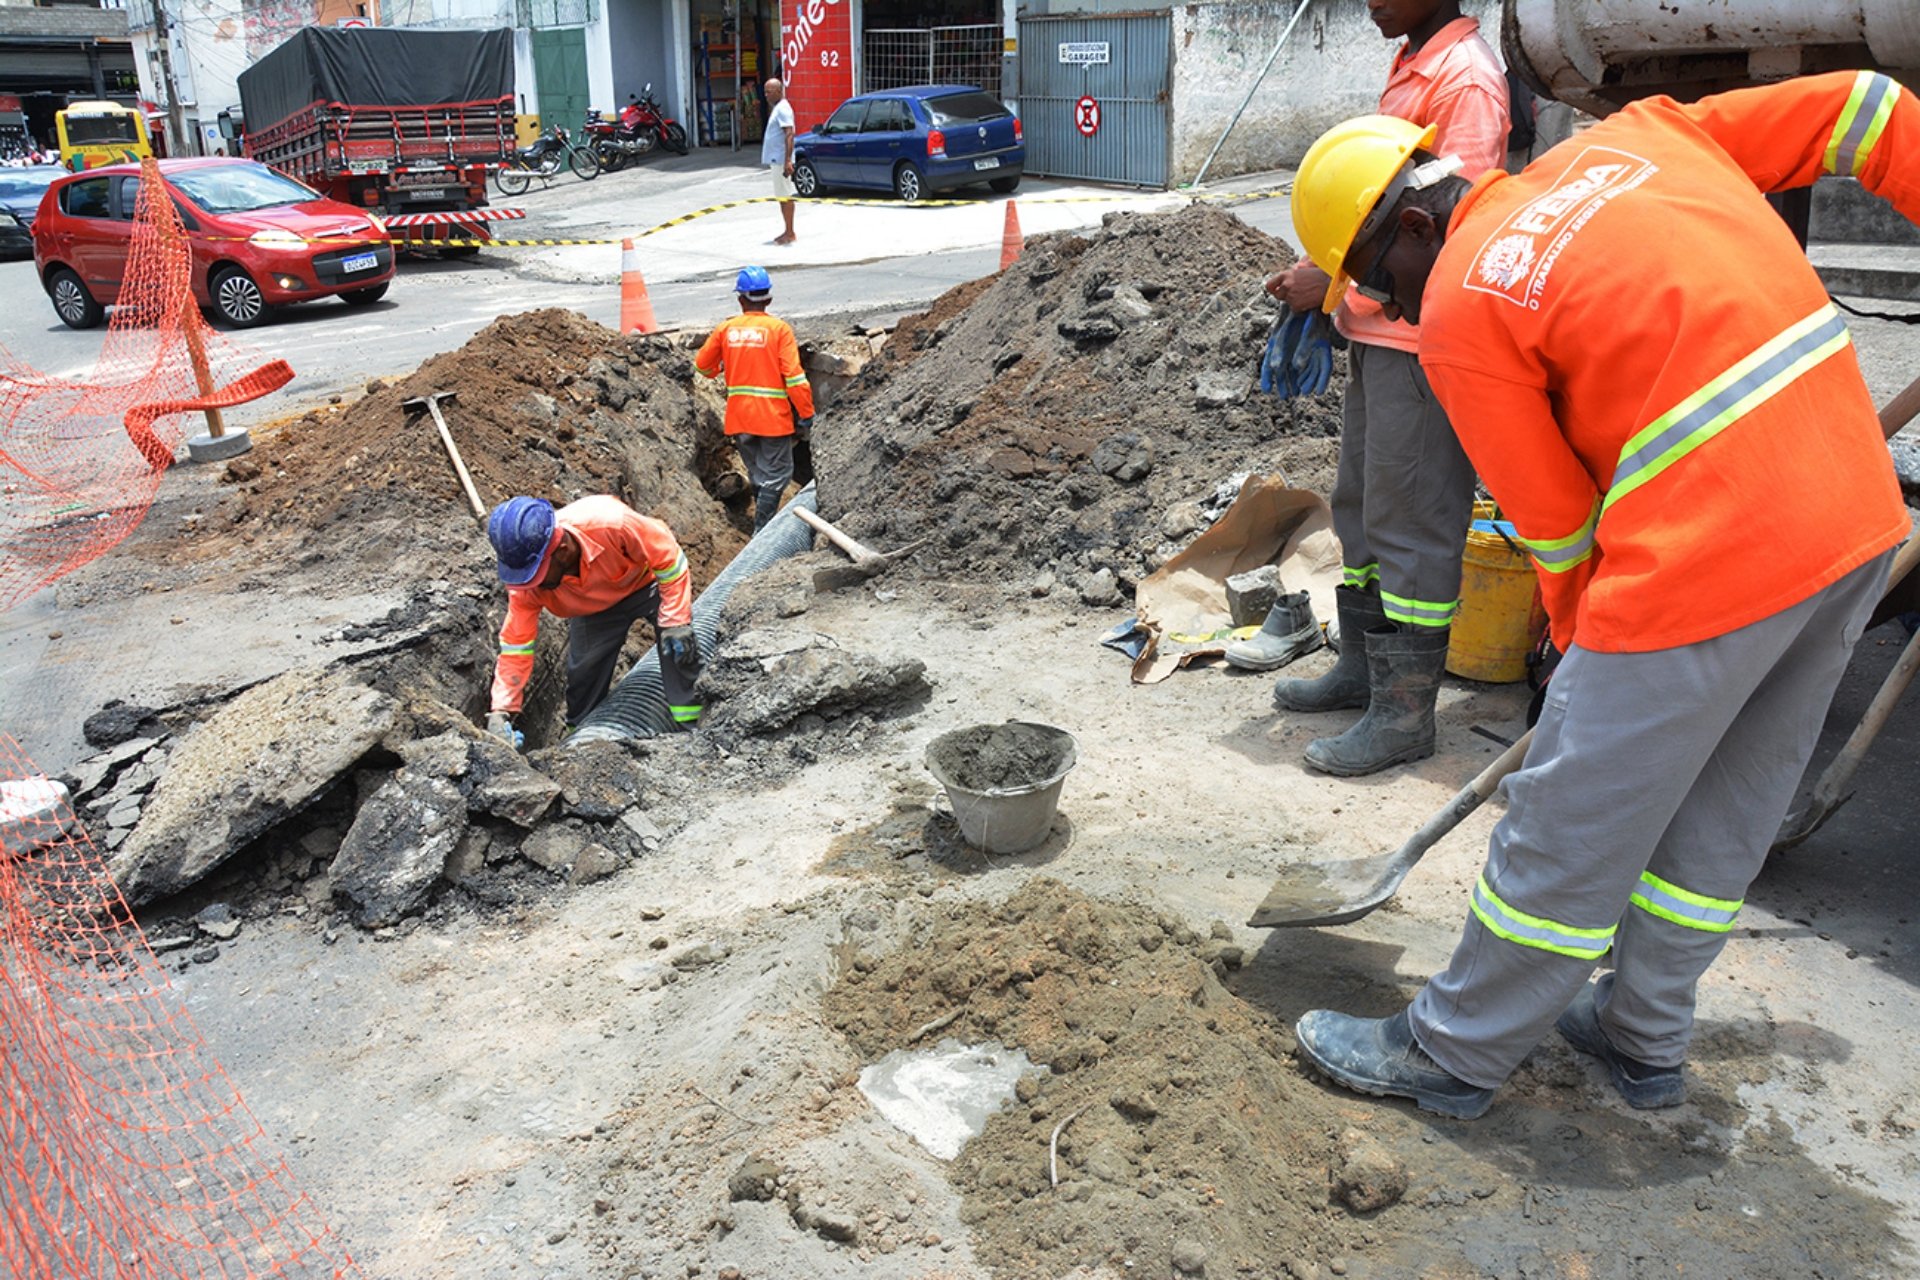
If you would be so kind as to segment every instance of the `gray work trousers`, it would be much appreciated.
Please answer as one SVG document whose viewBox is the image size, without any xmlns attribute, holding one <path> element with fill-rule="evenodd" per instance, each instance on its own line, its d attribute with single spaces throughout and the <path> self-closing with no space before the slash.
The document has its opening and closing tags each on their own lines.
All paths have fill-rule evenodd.
<svg viewBox="0 0 1920 1280">
<path fill-rule="evenodd" d="M 756 492 L 754 530 L 758 533 L 777 513 L 780 499 L 794 475 L 794 435 L 768 437 L 741 433 L 731 436 Z"/>
<path fill-rule="evenodd" d="M 1462 554 L 1472 511 L 1476 475 L 1415 355 L 1355 341 L 1349 351 L 1349 376 L 1344 395 L 1340 459 L 1331 501 L 1334 528 L 1342 544 L 1346 586 L 1364 590 L 1379 589 L 1388 619 L 1411 626 L 1442 627 L 1450 625 L 1459 597 Z"/>
<path fill-rule="evenodd" d="M 566 723 L 571 727 L 579 724 L 608 695 L 617 658 L 635 621 L 644 618 L 658 627 L 659 589 L 651 583 L 599 613 L 575 617 L 569 621 L 566 702 Z M 662 653 L 660 667 L 662 690 L 668 704 L 675 707 L 694 704 L 693 687 L 699 671 L 683 672 Z"/>
<path fill-rule="evenodd" d="M 1727 634 L 1690 645 L 1641 653 L 1603 653 L 1572 646 L 1552 677 L 1523 767 L 1506 780 L 1509 810 L 1496 826 L 1463 936 L 1446 970 L 1435 976 L 1411 1003 L 1411 1023 L 1418 1042 L 1446 1070 L 1476 1087 L 1498 1087 L 1541 1039 L 1609 949 L 1613 970 L 1595 992 L 1600 1023 L 1611 1044 L 1628 1056 L 1661 1068 L 1680 1065 L 1691 1038 L 1697 982 L 1721 951 L 1748 886 L 1760 870 L 1816 743 L 1826 708 L 1886 580 L 1889 552 L 1786 610 Z"/>
</svg>

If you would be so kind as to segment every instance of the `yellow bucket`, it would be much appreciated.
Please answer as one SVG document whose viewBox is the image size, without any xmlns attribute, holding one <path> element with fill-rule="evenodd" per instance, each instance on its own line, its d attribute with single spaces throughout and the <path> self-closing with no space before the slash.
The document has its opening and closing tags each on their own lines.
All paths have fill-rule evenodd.
<svg viewBox="0 0 1920 1280">
<path fill-rule="evenodd" d="M 1525 658 L 1545 627 L 1544 610 L 1540 607 L 1536 574 L 1530 557 L 1518 544 L 1498 532 L 1470 528 L 1466 540 L 1459 610 L 1453 622 L 1446 671 L 1462 678 L 1491 683 L 1514 682 L 1526 678 Z M 1475 502 L 1475 522 L 1495 520 L 1497 510 L 1492 502 Z"/>
</svg>

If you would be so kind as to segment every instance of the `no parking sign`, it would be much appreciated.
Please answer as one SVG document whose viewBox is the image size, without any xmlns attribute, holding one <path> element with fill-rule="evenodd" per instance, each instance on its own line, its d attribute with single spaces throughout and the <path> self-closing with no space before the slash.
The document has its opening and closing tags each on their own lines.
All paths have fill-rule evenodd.
<svg viewBox="0 0 1920 1280">
<path fill-rule="evenodd" d="M 1075 124 L 1078 131 L 1084 137 L 1093 137 L 1099 129 L 1101 115 L 1099 102 L 1090 95 L 1084 95 L 1075 102 Z"/>
</svg>

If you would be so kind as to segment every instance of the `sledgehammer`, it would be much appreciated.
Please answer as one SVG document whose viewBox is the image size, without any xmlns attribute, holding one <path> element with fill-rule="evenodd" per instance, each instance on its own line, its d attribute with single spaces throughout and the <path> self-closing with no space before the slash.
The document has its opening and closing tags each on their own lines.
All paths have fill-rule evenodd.
<svg viewBox="0 0 1920 1280">
<path fill-rule="evenodd" d="M 847 554 L 852 562 L 852 567 L 863 577 L 871 577 L 887 569 L 895 562 L 907 556 L 924 544 L 924 538 L 891 552 L 884 553 L 876 552 L 851 537 L 812 510 L 795 505 L 791 508 L 798 517 Z"/>
</svg>

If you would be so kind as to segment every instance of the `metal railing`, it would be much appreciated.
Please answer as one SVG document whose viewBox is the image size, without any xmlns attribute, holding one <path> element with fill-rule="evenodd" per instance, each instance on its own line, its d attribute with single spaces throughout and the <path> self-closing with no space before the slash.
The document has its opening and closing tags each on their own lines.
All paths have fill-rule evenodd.
<svg viewBox="0 0 1920 1280">
<path fill-rule="evenodd" d="M 972 84 L 998 97 L 1002 85 L 1003 31 L 998 23 L 914 29 L 867 29 L 863 38 L 863 90 L 869 92 L 920 84 Z"/>
</svg>

